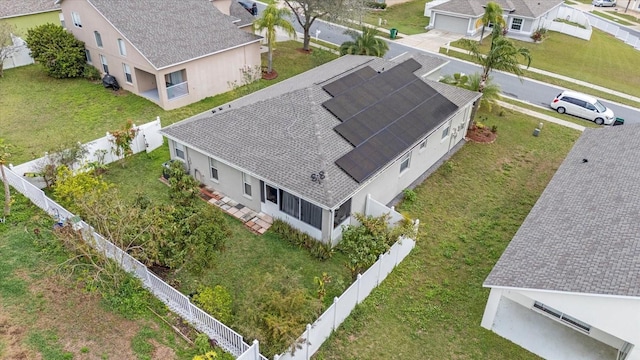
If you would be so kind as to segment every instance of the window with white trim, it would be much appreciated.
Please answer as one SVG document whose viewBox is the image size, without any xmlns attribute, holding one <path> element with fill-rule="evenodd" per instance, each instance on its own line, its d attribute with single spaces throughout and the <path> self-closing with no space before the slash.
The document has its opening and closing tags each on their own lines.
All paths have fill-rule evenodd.
<svg viewBox="0 0 640 360">
<path fill-rule="evenodd" d="M 82 28 L 82 24 L 81 22 L 80 15 L 76 12 L 71 12 L 72 20 L 75 27 Z"/>
<path fill-rule="evenodd" d="M 562 322 L 576 328 L 581 331 L 588 333 L 590 332 L 591 326 L 564 313 L 560 311 L 547 306 L 537 301 L 536 300 L 533 307 L 546 314 L 557 319 Z"/>
<path fill-rule="evenodd" d="M 101 48 L 103 47 L 102 38 L 101 40 L 101 35 L 98 31 L 94 31 L 94 35 L 97 47 Z"/>
<path fill-rule="evenodd" d="M 450 124 L 445 128 L 443 129 L 442 136 L 441 138 L 444 139 L 447 137 L 448 137 L 450 130 L 451 125 Z"/>
<path fill-rule="evenodd" d="M 249 197 L 252 196 L 251 179 L 250 176 L 245 173 L 242 174 L 243 184 L 243 191 L 244 195 L 249 196 Z"/>
<path fill-rule="evenodd" d="M 210 175 L 212 179 L 217 181 L 218 179 L 218 165 L 216 160 L 212 158 L 209 158 L 210 166 Z"/>
<path fill-rule="evenodd" d="M 400 172 L 401 174 L 406 170 L 408 169 L 410 165 L 410 161 L 411 153 L 409 152 L 402 158 L 400 166 Z"/>
<path fill-rule="evenodd" d="M 183 145 L 179 143 L 175 142 L 175 156 L 183 160 L 186 160 L 185 155 L 185 150 L 184 145 Z"/>
<path fill-rule="evenodd" d="M 91 64 L 92 62 L 92 60 L 90 52 L 88 49 L 85 49 L 85 55 L 87 63 Z"/>
<path fill-rule="evenodd" d="M 126 56 L 126 49 L 124 41 L 121 39 L 117 39 L 119 51 L 121 56 Z"/>
<path fill-rule="evenodd" d="M 131 70 L 128 64 L 124 63 L 123 64 L 123 69 L 125 76 L 126 82 L 128 83 L 132 83 L 132 75 Z"/>
<path fill-rule="evenodd" d="M 511 30 L 520 31 L 522 30 L 523 20 L 522 18 L 514 18 L 513 20 L 512 18 Z"/>
<path fill-rule="evenodd" d="M 105 73 L 109 73 L 109 70 L 107 60 L 105 56 L 104 55 L 100 55 L 101 62 L 103 70 Z"/>
</svg>

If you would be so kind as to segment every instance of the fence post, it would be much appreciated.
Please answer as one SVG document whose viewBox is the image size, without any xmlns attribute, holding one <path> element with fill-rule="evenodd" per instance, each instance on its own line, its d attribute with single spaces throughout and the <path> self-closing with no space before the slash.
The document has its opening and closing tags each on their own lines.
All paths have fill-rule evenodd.
<svg viewBox="0 0 640 360">
<path fill-rule="evenodd" d="M 334 304 L 334 308 L 333 325 L 332 330 L 336 331 L 335 330 L 337 327 L 337 317 L 338 299 L 339 301 L 338 297 L 334 297 L 333 306 Z"/>
<path fill-rule="evenodd" d="M 383 259 L 385 255 L 384 253 L 382 254 L 380 254 L 378 261 L 378 273 L 376 281 L 376 285 L 377 287 L 380 283 L 380 280 L 382 267 Z"/>
<path fill-rule="evenodd" d="M 305 350 L 305 355 L 306 353 L 305 359 L 308 360 L 310 359 L 309 348 L 310 343 L 310 339 L 311 325 L 309 324 L 307 324 L 306 329 L 307 335 L 306 333 L 305 344 L 306 349 Z"/>
<path fill-rule="evenodd" d="M 356 295 L 357 304 L 360 303 L 360 281 L 362 276 L 361 274 L 357 274 L 356 284 L 357 283 L 356 289 L 357 289 Z"/>
<path fill-rule="evenodd" d="M 23 187 L 23 189 L 25 192 L 25 194 L 28 190 L 27 189 L 26 180 L 23 179 L 25 178 L 21 178 L 21 183 Z"/>
<path fill-rule="evenodd" d="M 280 359 L 280 355 L 276 354 L 275 354 L 273 358 L 275 360 L 279 360 Z"/>
<path fill-rule="evenodd" d="M 255 339 L 253 340 L 254 358 L 256 360 L 260 360 L 260 358 L 259 343 L 257 339 Z"/>
</svg>

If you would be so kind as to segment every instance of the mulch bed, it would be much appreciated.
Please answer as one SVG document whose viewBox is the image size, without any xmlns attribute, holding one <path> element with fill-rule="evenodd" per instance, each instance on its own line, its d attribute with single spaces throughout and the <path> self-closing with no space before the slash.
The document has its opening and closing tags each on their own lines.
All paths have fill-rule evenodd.
<svg viewBox="0 0 640 360">
<path fill-rule="evenodd" d="M 487 143 L 489 144 L 494 142 L 497 137 L 497 133 L 492 132 L 490 128 L 484 127 L 480 127 L 474 126 L 468 130 L 467 134 L 465 139 L 468 141 L 472 141 L 478 143 Z"/>
<path fill-rule="evenodd" d="M 262 74 L 262 79 L 267 80 L 272 80 L 278 77 L 278 75 L 277 71 L 273 70 L 271 72 L 263 71 Z"/>
</svg>

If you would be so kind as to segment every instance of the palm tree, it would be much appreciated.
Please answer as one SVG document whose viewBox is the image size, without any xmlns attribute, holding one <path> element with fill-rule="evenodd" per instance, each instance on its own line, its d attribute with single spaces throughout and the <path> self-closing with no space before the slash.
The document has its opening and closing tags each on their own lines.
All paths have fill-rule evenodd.
<svg viewBox="0 0 640 360">
<path fill-rule="evenodd" d="M 4 212 L 3 218 L 4 217 L 8 216 L 10 212 L 10 202 L 11 204 L 9 183 L 4 170 L 4 166 L 8 163 L 8 159 L 10 158 L 11 154 L 9 153 L 10 145 L 4 143 L 4 139 L 0 139 L 0 172 L 4 186 L 5 199 Z"/>
<path fill-rule="evenodd" d="M 296 37 L 296 32 L 294 26 L 286 19 L 291 15 L 291 11 L 286 8 L 277 8 L 277 0 L 269 0 L 266 8 L 262 13 L 261 17 L 255 20 L 253 24 L 254 30 L 261 31 L 266 30 L 266 35 L 268 47 L 268 60 L 267 73 L 271 73 L 273 69 L 272 68 L 273 46 L 276 40 L 276 27 L 282 28 L 289 36 Z"/>
<path fill-rule="evenodd" d="M 490 24 L 496 25 L 505 26 L 505 21 L 503 17 L 503 10 L 500 5 L 491 1 L 486 4 L 484 13 L 481 19 L 482 25 L 482 29 L 479 43 L 482 44 L 482 42 L 486 26 Z"/>
<path fill-rule="evenodd" d="M 340 54 L 343 55 L 347 54 L 358 55 L 370 55 L 379 57 L 383 57 L 389 48 L 386 41 L 376 36 L 377 31 L 375 29 L 365 26 L 360 33 L 353 30 L 346 30 L 344 33 L 352 37 L 354 41 L 345 41 L 340 47 Z"/>
<path fill-rule="evenodd" d="M 493 28 L 491 39 L 491 46 L 489 51 L 486 55 L 481 53 L 477 42 L 471 41 L 467 39 L 464 42 L 469 49 L 470 53 L 482 67 L 482 71 L 480 75 L 480 82 L 477 91 L 482 93 L 486 87 L 490 72 L 495 69 L 511 73 L 521 78 L 523 71 L 518 60 L 521 56 L 526 62 L 526 68 L 530 66 L 532 58 L 528 49 L 523 47 L 517 47 L 508 39 L 502 35 L 502 27 L 496 24 Z M 479 102 L 475 102 L 470 119 L 473 119 L 479 107 Z"/>
<path fill-rule="evenodd" d="M 466 89 L 472 91 L 479 91 L 481 80 L 481 75 L 478 73 L 467 75 L 459 73 L 445 75 L 440 81 L 440 82 Z M 490 111 L 492 107 L 496 102 L 499 97 L 500 91 L 500 86 L 492 81 L 492 77 L 489 77 L 486 82 L 483 89 L 479 107 L 483 107 Z"/>
</svg>

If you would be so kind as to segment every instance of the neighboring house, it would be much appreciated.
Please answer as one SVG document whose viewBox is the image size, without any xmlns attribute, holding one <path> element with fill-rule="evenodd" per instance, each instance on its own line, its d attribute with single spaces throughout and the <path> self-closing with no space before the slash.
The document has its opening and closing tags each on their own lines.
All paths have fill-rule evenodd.
<svg viewBox="0 0 640 360">
<path fill-rule="evenodd" d="M 485 281 L 484 286 L 491 290 L 482 321 L 482 326 L 544 358 L 551 359 L 599 359 L 636 360 L 640 358 L 640 126 L 634 125 L 623 128 L 587 129 L 568 155 Z"/>
<path fill-rule="evenodd" d="M 508 36 L 527 39 L 539 28 L 544 26 L 546 20 L 552 20 L 558 17 L 559 8 L 563 5 L 563 0 L 494 0 L 504 11 L 504 16 Z M 434 29 L 471 36 L 480 34 L 482 27 L 482 17 L 485 11 L 485 5 L 490 1 L 486 0 L 448 0 L 430 8 L 430 21 L 427 29 Z"/>
<path fill-rule="evenodd" d="M 77 38 L 85 43 L 87 60 L 102 72 L 114 75 L 122 88 L 153 101 L 165 110 L 175 109 L 227 91 L 231 85 L 243 81 L 243 70 L 260 68 L 260 37 L 251 33 L 247 26 L 247 21 L 224 13 L 209 1 L 199 0 L 135 0 L 57 0 L 61 5 L 66 27 Z M 228 11 L 235 13 L 233 4 L 229 4 Z"/>
<path fill-rule="evenodd" d="M 423 55 L 405 56 L 401 59 L 387 60 L 374 57 L 348 55 L 220 107 L 162 129 L 162 133 L 169 139 L 171 158 L 184 161 L 190 173 L 200 182 L 217 190 L 250 208 L 280 219 L 324 242 L 335 244 L 341 235 L 341 225 L 351 224 L 351 213 L 364 213 L 367 195 L 382 203 L 388 203 L 453 149 L 463 140 L 470 116 L 472 104 L 481 94 L 436 82 L 439 69 L 447 63 L 443 59 Z"/>
<path fill-rule="evenodd" d="M 5 22 L 15 26 L 15 31 L 14 35 L 25 38 L 27 34 L 27 30 L 33 27 L 49 23 L 60 24 L 60 6 L 56 4 L 51 0 L 0 0 L 0 22 Z"/>
</svg>

